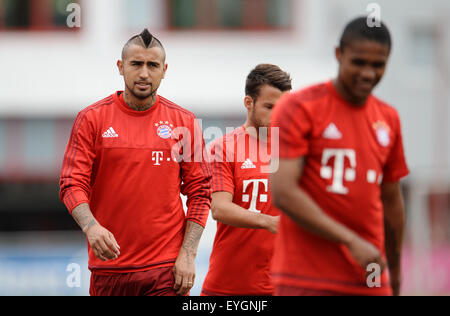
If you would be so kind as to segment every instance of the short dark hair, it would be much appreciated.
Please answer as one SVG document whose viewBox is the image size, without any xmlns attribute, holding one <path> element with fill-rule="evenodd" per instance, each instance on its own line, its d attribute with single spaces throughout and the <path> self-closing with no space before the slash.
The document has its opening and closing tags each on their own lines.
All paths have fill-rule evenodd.
<svg viewBox="0 0 450 316">
<path fill-rule="evenodd" d="M 149 29 L 145 29 L 139 34 L 135 35 L 129 39 L 122 49 L 122 60 L 124 57 L 124 55 L 127 48 L 132 45 L 137 45 L 145 48 L 160 47 L 163 51 L 165 56 L 165 50 L 162 44 L 159 39 L 153 36 L 148 30 Z"/>
<path fill-rule="evenodd" d="M 379 21 L 380 22 L 379 26 L 369 26 L 367 19 L 365 16 L 356 18 L 348 23 L 345 28 L 341 37 L 340 42 L 340 47 L 341 51 L 352 42 L 356 40 L 367 40 L 374 41 L 389 47 L 389 50 L 391 50 L 392 44 L 391 36 L 388 28 L 383 22 Z"/>
<path fill-rule="evenodd" d="M 247 78 L 245 91 L 246 95 L 252 97 L 255 101 L 258 97 L 260 92 L 261 85 L 267 84 L 278 89 L 283 92 L 288 91 L 292 89 L 292 81 L 290 75 L 275 65 L 269 64 L 259 64 L 251 71 Z"/>
</svg>

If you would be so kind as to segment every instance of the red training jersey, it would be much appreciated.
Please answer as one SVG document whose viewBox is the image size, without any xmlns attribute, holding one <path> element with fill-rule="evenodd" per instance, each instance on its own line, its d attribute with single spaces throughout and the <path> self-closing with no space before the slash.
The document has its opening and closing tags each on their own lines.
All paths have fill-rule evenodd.
<svg viewBox="0 0 450 316">
<path fill-rule="evenodd" d="M 140 112 L 131 109 L 124 101 L 122 92 L 118 92 L 82 110 L 76 118 L 65 154 L 60 178 L 60 197 L 71 213 L 77 205 L 88 203 L 94 216 L 100 224 L 113 234 L 121 248 L 119 259 L 104 262 L 97 258 L 88 243 L 89 270 L 113 273 L 133 272 L 174 265 L 183 241 L 186 220 L 193 221 L 205 227 L 210 208 L 211 172 L 208 164 L 194 155 L 203 154 L 204 144 L 201 131 L 193 114 L 158 95 L 154 105 L 150 109 Z M 178 154 L 189 154 L 192 159 L 182 159 L 172 153 L 172 148 L 177 148 Z M 187 216 L 183 209 L 180 193 L 187 195 Z M 186 145 L 181 150 L 179 145 L 184 141 Z M 179 132 L 179 128 L 184 128 L 184 132 Z M 184 151 L 189 145 L 191 150 Z"/>
<path fill-rule="evenodd" d="M 202 293 L 208 295 L 273 295 L 274 289 L 270 274 L 270 266 L 273 254 L 274 234 L 266 230 L 256 229 L 238 228 L 217 222 L 217 230 L 211 255 L 209 269 L 203 285 Z M 210 148 L 213 175 L 212 186 L 212 192 L 226 191 L 232 194 L 234 203 L 250 211 L 276 216 L 280 213 L 272 204 L 269 183 L 269 177 L 270 149 L 266 142 L 258 140 L 248 134 L 243 126 L 213 142 Z"/>
<path fill-rule="evenodd" d="M 383 207 L 380 197 L 380 183 L 385 182 L 396 182 L 409 173 L 404 156 L 399 116 L 395 109 L 371 95 L 365 105 L 359 107 L 348 103 L 339 95 L 331 81 L 284 96 L 274 110 L 272 126 L 279 127 L 280 141 L 279 150 L 280 158 L 294 159 L 305 156 L 304 170 L 298 184 L 330 217 L 356 232 L 360 236 L 377 247 L 385 257 Z M 387 270 L 381 275 L 381 287 L 368 288 L 365 272 L 351 256 L 347 248 L 343 245 L 331 242 L 308 232 L 283 214 L 280 220 L 279 232 L 276 239 L 273 269 L 275 284 L 310 289 L 317 289 L 333 291 L 345 294 L 364 295 L 392 295 Z"/>
</svg>

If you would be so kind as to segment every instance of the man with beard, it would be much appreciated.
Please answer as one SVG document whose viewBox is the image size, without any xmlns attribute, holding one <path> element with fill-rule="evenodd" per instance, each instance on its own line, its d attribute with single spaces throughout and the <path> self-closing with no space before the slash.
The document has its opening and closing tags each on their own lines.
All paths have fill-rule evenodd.
<svg viewBox="0 0 450 316">
<path fill-rule="evenodd" d="M 271 114 L 276 102 L 283 94 L 291 89 L 291 77 L 277 66 L 268 64 L 261 64 L 251 71 L 247 78 L 244 104 L 247 110 L 247 119 L 244 125 L 214 142 L 211 147 L 211 155 L 213 175 L 212 186 L 212 204 L 211 209 L 213 217 L 218 223 L 208 273 L 203 284 L 202 295 L 207 296 L 230 295 L 273 295 L 274 289 L 270 275 L 270 265 L 272 257 L 275 236 L 279 219 L 279 211 L 272 205 L 270 196 L 269 175 L 270 156 L 271 142 L 271 134 L 263 131 L 269 127 Z"/>
<path fill-rule="evenodd" d="M 157 94 L 159 86 L 167 71 L 165 51 L 160 41 L 145 30 L 140 34 L 132 37 L 123 48 L 122 57 L 117 63 L 120 74 L 124 77 L 125 91 L 119 91 L 81 111 L 76 118 L 65 154 L 60 178 L 60 197 L 73 217 L 87 237 L 91 276 L 90 295 L 186 295 L 194 284 L 195 272 L 194 262 L 199 242 L 210 210 L 210 166 L 202 159 L 204 144 L 201 131 L 193 114 Z M 180 193 L 187 195 L 187 216 L 184 212 Z"/>
</svg>

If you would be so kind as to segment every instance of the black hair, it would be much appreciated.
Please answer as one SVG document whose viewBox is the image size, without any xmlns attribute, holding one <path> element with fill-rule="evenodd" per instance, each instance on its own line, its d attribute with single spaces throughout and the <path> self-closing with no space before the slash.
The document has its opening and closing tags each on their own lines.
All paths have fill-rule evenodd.
<svg viewBox="0 0 450 316">
<path fill-rule="evenodd" d="M 367 17 L 358 17 L 347 24 L 344 30 L 340 40 L 340 47 L 341 51 L 352 42 L 356 40 L 367 40 L 374 41 L 389 47 L 389 50 L 391 50 L 392 44 L 391 36 L 388 27 L 382 22 L 380 20 L 378 25 L 370 26 Z"/>
<path fill-rule="evenodd" d="M 149 29 L 144 29 L 139 36 L 140 36 L 143 41 L 145 46 L 148 47 L 149 47 L 153 39 L 153 35 L 147 30 Z"/>
<path fill-rule="evenodd" d="M 141 33 L 130 38 L 124 46 L 122 52 L 122 60 L 124 57 L 124 53 L 127 48 L 132 44 L 141 46 L 146 48 L 159 47 L 163 50 L 165 56 L 165 50 L 162 44 L 159 39 L 158 39 L 151 34 L 147 28 L 141 32 Z"/>
</svg>

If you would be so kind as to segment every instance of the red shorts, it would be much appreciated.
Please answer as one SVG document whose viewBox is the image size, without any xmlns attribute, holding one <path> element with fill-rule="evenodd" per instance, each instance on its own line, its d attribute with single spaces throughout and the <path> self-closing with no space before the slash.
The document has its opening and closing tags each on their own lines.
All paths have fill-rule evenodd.
<svg viewBox="0 0 450 316">
<path fill-rule="evenodd" d="M 323 290 L 319 290 L 302 288 L 284 285 L 278 285 L 275 289 L 275 296 L 347 296 L 346 294 L 335 292 Z"/>
<path fill-rule="evenodd" d="M 91 273 L 90 290 L 90 295 L 93 296 L 177 296 L 176 291 L 173 289 L 174 283 L 173 267 L 164 267 L 141 272 L 117 274 L 109 274 L 109 275 L 93 272 Z"/>
</svg>

